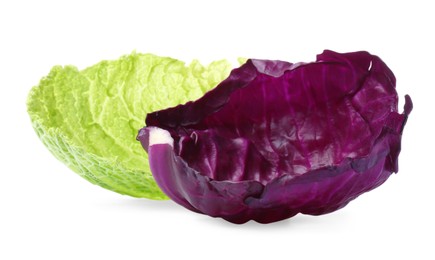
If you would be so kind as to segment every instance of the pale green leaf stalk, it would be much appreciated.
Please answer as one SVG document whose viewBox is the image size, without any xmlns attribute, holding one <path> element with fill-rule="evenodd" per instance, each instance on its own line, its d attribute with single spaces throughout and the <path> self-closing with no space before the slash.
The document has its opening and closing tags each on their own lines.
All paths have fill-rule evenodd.
<svg viewBox="0 0 435 260">
<path fill-rule="evenodd" d="M 28 97 L 27 106 L 33 127 L 41 140 L 54 156 L 85 179 L 104 188 L 126 195 L 160 200 L 167 198 L 156 184 L 149 169 L 147 155 L 136 138 L 139 129 L 143 127 L 147 113 L 195 100 L 214 87 L 230 74 L 231 64 L 225 60 L 213 62 L 207 66 L 203 66 L 196 60 L 187 66 L 180 60 L 148 54 L 133 53 L 112 61 L 103 61 L 93 66 L 80 71 L 74 66 L 55 66 L 46 77 L 41 80 L 38 86 L 33 87 Z"/>
</svg>

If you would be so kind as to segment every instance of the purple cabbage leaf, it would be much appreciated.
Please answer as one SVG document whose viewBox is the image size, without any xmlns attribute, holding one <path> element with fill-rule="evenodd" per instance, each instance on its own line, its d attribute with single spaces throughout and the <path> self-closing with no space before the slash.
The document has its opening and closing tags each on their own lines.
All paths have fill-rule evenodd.
<svg viewBox="0 0 435 260">
<path fill-rule="evenodd" d="M 386 181 L 391 174 L 398 171 L 398 159 L 403 128 L 412 109 L 411 98 L 406 94 L 404 113 L 398 113 L 398 97 L 395 87 L 395 76 L 381 59 L 367 52 L 339 53 L 326 50 L 318 56 L 315 62 L 294 64 L 282 61 L 249 59 L 245 64 L 231 72 L 230 76 L 198 100 L 167 109 L 150 113 L 146 118 L 146 127 L 140 130 L 137 138 L 148 153 L 151 171 L 157 183 L 164 193 L 177 203 L 193 211 L 216 217 L 221 217 L 233 223 L 244 223 L 252 219 L 263 224 L 285 219 L 300 213 L 314 215 L 326 214 L 341 208 L 360 195 L 377 187 Z"/>
</svg>

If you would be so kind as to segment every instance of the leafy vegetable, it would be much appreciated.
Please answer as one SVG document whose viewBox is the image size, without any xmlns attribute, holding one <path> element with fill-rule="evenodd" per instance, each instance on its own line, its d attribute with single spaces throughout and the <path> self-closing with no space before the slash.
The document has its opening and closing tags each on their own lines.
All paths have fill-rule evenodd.
<svg viewBox="0 0 435 260">
<path fill-rule="evenodd" d="M 318 56 L 316 62 L 294 64 L 282 61 L 260 60 L 249 60 L 241 67 L 232 71 L 229 77 L 212 90 L 196 101 L 148 114 L 146 120 L 147 127 L 140 130 L 138 138 L 148 153 L 152 173 L 161 189 L 172 199 L 190 210 L 222 218 L 235 223 L 243 223 L 251 219 L 264 223 L 278 221 L 300 213 L 316 215 L 328 213 L 343 207 L 358 196 L 382 184 L 392 173 L 398 171 L 397 159 L 399 154 L 402 129 L 412 108 L 411 99 L 407 95 L 404 114 L 397 113 L 398 98 L 395 88 L 395 77 L 388 67 L 377 57 L 366 52 L 340 53 L 326 51 Z"/>
<path fill-rule="evenodd" d="M 206 68 L 197 61 L 193 61 L 188 67 L 182 62 L 174 59 L 147 54 L 138 54 L 134 53 L 113 61 L 104 61 L 81 71 L 72 66 L 61 67 L 57 66 L 29 93 L 27 104 L 29 113 L 34 129 L 42 141 L 55 156 L 73 170 L 89 181 L 107 189 L 132 196 L 156 199 L 167 199 L 155 183 L 149 169 L 147 157 L 143 156 L 142 148 L 135 140 L 138 128 L 143 125 L 143 117 L 149 112 L 186 102 L 198 98 L 206 91 L 214 87 L 229 74 L 230 64 L 226 61 L 213 62 Z"/>
</svg>

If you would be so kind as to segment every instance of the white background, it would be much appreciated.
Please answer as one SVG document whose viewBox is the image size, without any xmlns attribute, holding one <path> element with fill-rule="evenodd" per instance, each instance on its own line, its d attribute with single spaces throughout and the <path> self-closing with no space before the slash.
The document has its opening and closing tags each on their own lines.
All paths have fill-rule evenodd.
<svg viewBox="0 0 435 260">
<path fill-rule="evenodd" d="M 1 1 L 0 9 L 0 259 L 292 259 L 429 259 L 435 259 L 433 245 L 435 229 L 434 199 L 435 195 L 434 149 L 435 71 L 434 10 L 428 1 L 270 1 L 148 1 L 74 1 Z M 31 126 L 26 111 L 25 103 L 28 91 L 55 65 L 73 64 L 82 69 L 105 59 L 115 59 L 132 51 L 153 53 L 189 61 L 196 57 L 206 63 L 215 59 L 249 57 L 311 62 L 324 49 L 331 49 L 339 52 L 365 50 L 380 56 L 396 74 L 402 107 L 404 94 L 411 94 L 415 107 L 404 133 L 399 173 L 393 176 L 381 187 L 360 197 L 341 210 L 321 217 L 299 215 L 291 219 L 267 225 L 250 222 L 244 225 L 234 225 L 221 220 L 193 213 L 169 201 L 162 202 L 131 198 L 114 193 L 88 183 L 55 159 L 38 139 Z"/>
</svg>

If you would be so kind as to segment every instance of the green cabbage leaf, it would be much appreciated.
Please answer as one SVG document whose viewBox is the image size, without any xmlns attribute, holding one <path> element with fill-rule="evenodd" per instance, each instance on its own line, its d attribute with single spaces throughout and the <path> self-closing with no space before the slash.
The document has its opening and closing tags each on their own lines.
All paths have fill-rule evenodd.
<svg viewBox="0 0 435 260">
<path fill-rule="evenodd" d="M 56 66 L 30 91 L 27 102 L 27 108 L 33 127 L 40 139 L 53 155 L 82 177 L 94 184 L 122 194 L 159 200 L 168 198 L 156 184 L 149 169 L 148 159 L 141 146 L 136 140 L 137 132 L 144 124 L 145 117 L 148 113 L 197 99 L 228 76 L 232 66 L 227 60 L 211 62 L 208 66 L 201 65 L 196 59 L 187 65 L 183 62 L 175 59 L 148 54 L 131 53 L 116 60 L 104 61 L 80 71 L 74 66 Z"/>
</svg>

